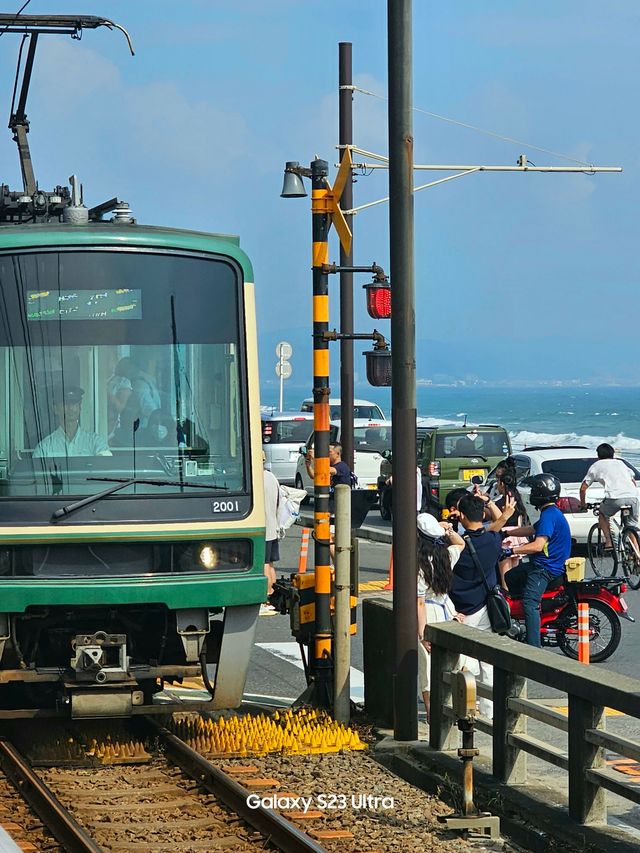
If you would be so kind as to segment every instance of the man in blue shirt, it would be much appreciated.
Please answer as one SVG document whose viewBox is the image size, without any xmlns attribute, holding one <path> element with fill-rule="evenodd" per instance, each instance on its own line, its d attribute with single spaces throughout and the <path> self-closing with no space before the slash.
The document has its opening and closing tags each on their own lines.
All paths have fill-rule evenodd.
<svg viewBox="0 0 640 853">
<path fill-rule="evenodd" d="M 509 536 L 534 536 L 534 540 L 507 550 L 516 555 L 532 555 L 530 562 L 514 567 L 504 575 L 510 594 L 522 597 L 525 615 L 526 637 L 528 645 L 540 647 L 540 605 L 544 591 L 551 582 L 564 574 L 566 561 L 571 554 L 571 537 L 568 522 L 556 504 L 561 488 L 560 480 L 549 474 L 540 474 L 531 478 L 530 503 L 541 510 L 540 518 L 533 526 L 521 527 L 509 531 Z"/>
</svg>

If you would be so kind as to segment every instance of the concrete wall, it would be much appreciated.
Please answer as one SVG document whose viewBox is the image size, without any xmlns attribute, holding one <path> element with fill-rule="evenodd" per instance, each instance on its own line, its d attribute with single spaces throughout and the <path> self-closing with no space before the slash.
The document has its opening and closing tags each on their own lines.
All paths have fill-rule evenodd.
<svg viewBox="0 0 640 853">
<path fill-rule="evenodd" d="M 389 598 L 376 597 L 364 599 L 362 603 L 364 682 L 365 711 L 381 727 L 388 728 L 393 726 L 393 617 L 392 602 Z"/>
</svg>

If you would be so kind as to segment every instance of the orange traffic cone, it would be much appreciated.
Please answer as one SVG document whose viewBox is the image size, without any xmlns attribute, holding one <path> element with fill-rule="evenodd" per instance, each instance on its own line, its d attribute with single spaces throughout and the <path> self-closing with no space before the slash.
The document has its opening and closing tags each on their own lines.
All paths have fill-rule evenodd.
<svg viewBox="0 0 640 853">
<path fill-rule="evenodd" d="M 298 573 L 305 573 L 307 569 L 308 552 L 311 529 L 305 527 L 302 531 L 301 545 L 299 558 Z"/>
<path fill-rule="evenodd" d="M 589 625 L 589 607 L 588 603 L 578 603 L 578 661 L 585 664 L 590 664 Z"/>
</svg>

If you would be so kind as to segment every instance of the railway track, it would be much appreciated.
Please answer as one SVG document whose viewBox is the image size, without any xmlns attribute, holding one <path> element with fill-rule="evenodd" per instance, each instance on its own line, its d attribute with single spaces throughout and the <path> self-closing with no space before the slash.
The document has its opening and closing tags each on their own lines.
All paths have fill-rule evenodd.
<svg viewBox="0 0 640 853">
<path fill-rule="evenodd" d="M 245 788 L 153 720 L 147 720 L 159 747 L 145 764 L 118 763 L 93 769 L 62 765 L 35 769 L 9 740 L 0 738 L 0 762 L 5 773 L 66 853 L 99 853 L 103 851 L 188 853 L 201 850 L 227 850 L 236 853 L 271 850 L 286 853 L 320 853 L 325 849 L 282 816 L 266 808 L 248 808 Z M 55 846 L 34 846 L 28 850 L 55 850 Z"/>
</svg>

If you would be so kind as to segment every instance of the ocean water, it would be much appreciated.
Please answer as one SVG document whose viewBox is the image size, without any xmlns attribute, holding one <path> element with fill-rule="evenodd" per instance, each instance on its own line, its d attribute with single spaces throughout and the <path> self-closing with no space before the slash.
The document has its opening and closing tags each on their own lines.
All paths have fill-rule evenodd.
<svg viewBox="0 0 640 853">
<path fill-rule="evenodd" d="M 476 386 L 439 387 L 419 385 L 416 392 L 417 414 L 431 419 L 434 425 L 463 424 L 465 415 L 469 424 L 492 423 L 503 425 L 509 431 L 514 449 L 541 444 L 576 444 L 594 448 L 601 442 L 608 442 L 630 461 L 640 461 L 640 387 L 548 386 L 519 388 Z M 390 414 L 391 406 L 390 390 L 359 385 L 356 389 L 356 396 L 374 401 L 380 405 L 385 413 Z M 292 393 L 287 407 L 298 408 Z M 339 396 L 339 389 L 332 389 L 332 396 Z"/>
<path fill-rule="evenodd" d="M 419 386 L 416 395 L 418 412 L 431 418 L 438 423 L 463 423 L 465 414 L 469 423 L 496 423 L 505 426 L 510 434 L 514 450 L 530 445 L 573 444 L 594 448 L 601 442 L 611 443 L 620 454 L 632 460 L 640 460 L 640 388 L 579 386 L 558 387 L 506 388 L 471 387 L 447 388 Z"/>
</svg>

